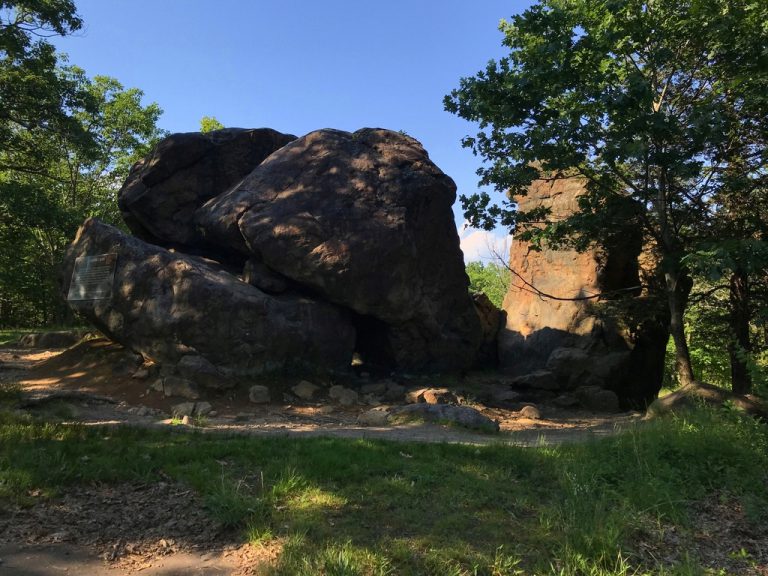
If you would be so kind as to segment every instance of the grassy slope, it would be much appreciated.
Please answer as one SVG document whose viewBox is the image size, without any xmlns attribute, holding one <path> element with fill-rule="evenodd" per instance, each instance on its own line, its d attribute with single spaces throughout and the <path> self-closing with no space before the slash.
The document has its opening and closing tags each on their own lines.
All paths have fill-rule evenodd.
<svg viewBox="0 0 768 576">
<path fill-rule="evenodd" d="M 204 496 L 211 516 L 255 541 L 277 538 L 286 544 L 276 574 L 432 574 L 441 576 L 455 574 L 704 574 L 695 557 L 679 558 L 674 567 L 642 563 L 637 543 L 661 544 L 669 525 L 684 533 L 689 526 L 691 505 L 713 496 L 737 499 L 756 523 L 765 520 L 767 510 L 768 433 L 765 426 L 732 414 L 701 412 L 685 419 L 667 419 L 617 437 L 580 445 L 528 448 L 395 443 L 330 439 L 232 438 L 126 430 L 108 432 L 38 423 L 7 414 L 0 416 L 0 506 L 26 502 L 32 489 L 52 495 L 73 483 L 151 481 L 168 476 L 192 486 Z"/>
</svg>

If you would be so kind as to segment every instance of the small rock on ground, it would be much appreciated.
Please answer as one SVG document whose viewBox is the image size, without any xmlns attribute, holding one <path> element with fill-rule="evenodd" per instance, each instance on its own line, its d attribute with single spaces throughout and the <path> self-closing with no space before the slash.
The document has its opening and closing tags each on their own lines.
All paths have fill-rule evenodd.
<svg viewBox="0 0 768 576">
<path fill-rule="evenodd" d="M 290 388 L 294 395 L 303 400 L 309 401 L 315 399 L 321 389 L 321 387 L 305 380 Z"/>
<path fill-rule="evenodd" d="M 198 399 L 200 394 L 195 383 L 189 380 L 175 376 L 166 376 L 162 381 L 163 391 L 166 396 L 177 396 L 193 400 Z"/>
<path fill-rule="evenodd" d="M 492 420 L 470 406 L 458 406 L 447 404 L 435 404 L 417 403 L 400 407 L 392 410 L 391 415 L 398 417 L 402 416 L 406 418 L 411 417 L 422 418 L 427 421 L 438 422 L 450 422 L 464 427 L 488 431 L 499 431 L 500 427 L 498 422 Z"/>
<path fill-rule="evenodd" d="M 388 424 L 389 414 L 389 410 L 384 407 L 378 407 L 362 413 L 358 416 L 358 423 L 365 426 L 384 426 Z"/>
<path fill-rule="evenodd" d="M 406 401 L 409 403 L 446 404 L 456 404 L 460 403 L 460 399 L 452 392 L 446 388 L 422 388 L 411 391 L 406 394 Z"/>
<path fill-rule="evenodd" d="M 334 385 L 329 390 L 329 397 L 338 401 L 341 405 L 350 406 L 356 404 L 358 401 L 358 393 L 355 391 L 344 387 L 340 385 Z"/>
<path fill-rule="evenodd" d="M 271 399 L 269 387 L 261 385 L 255 385 L 250 387 L 249 392 L 249 398 L 250 402 L 260 404 L 269 403 Z"/>
<path fill-rule="evenodd" d="M 519 412 L 519 416 L 524 418 L 533 419 L 541 419 L 541 413 L 537 407 L 532 405 L 527 405 L 522 408 Z"/>
<path fill-rule="evenodd" d="M 171 412 L 172 416 L 177 418 L 181 418 L 192 415 L 194 411 L 195 407 L 195 402 L 184 402 L 171 406 Z"/>
</svg>

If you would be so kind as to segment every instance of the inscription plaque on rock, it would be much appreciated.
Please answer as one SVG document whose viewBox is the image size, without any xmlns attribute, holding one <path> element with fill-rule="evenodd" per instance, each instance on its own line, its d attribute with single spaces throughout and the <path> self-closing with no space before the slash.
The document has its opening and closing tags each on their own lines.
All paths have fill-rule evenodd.
<svg viewBox="0 0 768 576">
<path fill-rule="evenodd" d="M 76 258 L 69 290 L 67 300 L 71 301 L 86 300 L 95 300 L 109 298 L 111 295 L 117 257 L 116 253 L 91 256 L 83 256 Z"/>
</svg>

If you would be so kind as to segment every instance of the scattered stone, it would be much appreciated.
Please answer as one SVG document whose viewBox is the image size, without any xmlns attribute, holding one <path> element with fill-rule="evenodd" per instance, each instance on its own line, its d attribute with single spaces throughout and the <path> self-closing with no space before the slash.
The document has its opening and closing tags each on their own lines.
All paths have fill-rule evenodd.
<svg viewBox="0 0 768 576">
<path fill-rule="evenodd" d="M 360 387 L 360 394 L 366 394 L 382 395 L 386 393 L 387 389 L 387 381 L 377 381 L 364 384 Z"/>
<path fill-rule="evenodd" d="M 358 423 L 364 426 L 383 426 L 387 425 L 389 416 L 389 410 L 385 407 L 377 407 L 362 413 L 358 417 Z"/>
<path fill-rule="evenodd" d="M 190 425 L 191 421 L 191 419 L 190 415 L 186 415 L 182 417 L 182 422 L 180 422 L 184 425 Z"/>
<path fill-rule="evenodd" d="M 571 408 L 579 404 L 579 399 L 573 394 L 569 393 L 565 393 L 558 396 L 552 400 L 552 403 L 557 406 L 563 408 Z"/>
<path fill-rule="evenodd" d="M 317 413 L 323 415 L 327 415 L 332 413 L 335 412 L 335 407 L 332 405 L 323 405 L 317 409 Z"/>
<path fill-rule="evenodd" d="M 550 354 L 546 363 L 546 368 L 550 371 L 558 375 L 573 378 L 578 377 L 588 369 L 590 362 L 590 358 L 586 351 L 580 348 L 570 347 L 560 347 L 554 349 Z"/>
<path fill-rule="evenodd" d="M 171 413 L 173 417 L 178 418 L 189 416 L 193 415 L 195 410 L 195 402 L 184 402 L 171 406 Z"/>
<path fill-rule="evenodd" d="M 146 406 L 142 405 L 138 407 L 136 411 L 136 415 L 142 417 L 150 415 L 152 412 L 152 410 Z"/>
<path fill-rule="evenodd" d="M 414 403 L 391 410 L 390 423 L 393 417 L 397 418 L 421 418 L 426 421 L 442 423 L 453 423 L 464 427 L 486 431 L 498 432 L 500 428 L 498 422 L 492 420 L 470 406 L 458 406 L 447 404 Z"/>
<path fill-rule="evenodd" d="M 576 389 L 574 393 L 580 404 L 586 408 L 595 412 L 609 412 L 611 413 L 620 411 L 619 400 L 617 395 L 612 391 L 601 388 L 597 386 L 585 386 Z"/>
<path fill-rule="evenodd" d="M 406 403 L 446 404 L 460 404 L 460 399 L 454 393 L 446 388 L 422 388 L 405 393 Z"/>
<path fill-rule="evenodd" d="M 418 403 L 423 401 L 423 392 L 427 389 L 423 388 L 414 390 L 410 390 L 405 393 L 405 402 L 409 404 L 413 404 Z"/>
<path fill-rule="evenodd" d="M 176 371 L 180 376 L 193 381 L 207 388 L 216 389 L 221 389 L 233 387 L 234 382 L 225 378 L 217 368 L 209 361 L 205 358 L 199 355 L 184 355 L 176 365 Z"/>
<path fill-rule="evenodd" d="M 209 416 L 212 412 L 212 405 L 208 402 L 197 402 L 194 408 L 194 412 L 193 412 L 195 416 Z"/>
<path fill-rule="evenodd" d="M 381 400 L 392 402 L 399 401 L 403 399 L 406 391 L 406 387 L 398 383 L 391 381 L 387 381 L 387 386 L 386 391 L 383 395 Z"/>
<path fill-rule="evenodd" d="M 516 377 L 511 382 L 512 385 L 516 387 L 546 390 L 557 390 L 559 385 L 554 373 L 548 370 L 539 370 Z"/>
<path fill-rule="evenodd" d="M 158 366 L 159 375 L 162 377 L 174 375 L 175 371 L 175 366 L 170 363 L 164 363 Z"/>
<path fill-rule="evenodd" d="M 373 394 L 367 394 L 369 395 L 365 395 L 363 399 L 365 403 L 371 406 L 378 406 L 382 403 L 380 398 L 377 396 Z"/>
<path fill-rule="evenodd" d="M 150 373 L 149 369 L 142 366 L 135 371 L 132 376 L 133 379 L 145 380 L 149 377 Z"/>
<path fill-rule="evenodd" d="M 518 413 L 520 417 L 525 418 L 537 420 L 542 418 L 541 414 L 539 410 L 536 406 L 532 405 L 527 405 L 522 408 Z"/>
<path fill-rule="evenodd" d="M 200 394 L 196 384 L 189 380 L 175 376 L 166 376 L 162 381 L 162 385 L 165 396 L 177 396 L 194 400 L 199 398 Z"/>
<path fill-rule="evenodd" d="M 355 391 L 344 387 L 340 385 L 334 385 L 329 390 L 329 396 L 330 398 L 338 401 L 341 405 L 350 406 L 358 403 L 358 393 Z"/>
<path fill-rule="evenodd" d="M 161 392 L 163 392 L 163 378 L 158 378 L 151 384 L 150 384 L 149 388 L 154 391 Z"/>
<path fill-rule="evenodd" d="M 270 403 L 271 399 L 271 395 L 269 387 L 262 385 L 252 385 L 249 390 L 249 398 L 250 402 L 258 404 Z"/>
<path fill-rule="evenodd" d="M 306 401 L 312 401 L 317 397 L 322 389 L 321 387 L 305 380 L 303 380 L 291 388 L 291 390 L 296 397 Z"/>
</svg>

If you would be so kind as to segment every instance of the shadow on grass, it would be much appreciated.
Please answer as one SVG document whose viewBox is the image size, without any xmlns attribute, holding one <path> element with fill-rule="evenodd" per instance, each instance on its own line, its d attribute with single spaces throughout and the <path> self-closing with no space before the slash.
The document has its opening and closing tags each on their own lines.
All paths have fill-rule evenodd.
<svg viewBox="0 0 768 576">
<path fill-rule="evenodd" d="M 65 493 L 70 486 L 173 481 L 193 488 L 225 540 L 236 543 L 247 537 L 256 542 L 281 541 L 282 553 L 272 572 L 276 574 L 624 574 L 649 564 L 636 542 L 667 547 L 666 558 L 683 566 L 684 546 L 670 550 L 662 535 L 668 526 L 686 527 L 689 503 L 723 492 L 752 499 L 757 518 L 765 513 L 768 435 L 762 423 L 709 411 L 684 420 L 669 419 L 609 439 L 559 447 L 521 448 L 503 445 L 476 446 L 359 440 L 220 437 L 175 434 L 125 429 L 110 431 L 36 424 L 7 418 L 0 430 L 0 503 L 30 505 L 29 493 Z M 686 573 L 662 567 L 652 566 L 659 573 Z"/>
</svg>

